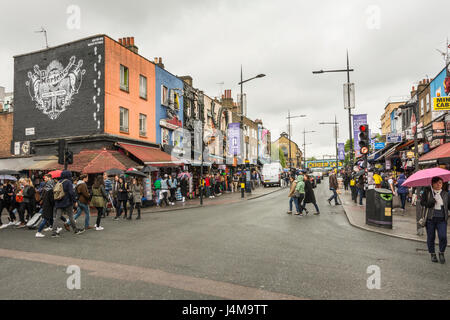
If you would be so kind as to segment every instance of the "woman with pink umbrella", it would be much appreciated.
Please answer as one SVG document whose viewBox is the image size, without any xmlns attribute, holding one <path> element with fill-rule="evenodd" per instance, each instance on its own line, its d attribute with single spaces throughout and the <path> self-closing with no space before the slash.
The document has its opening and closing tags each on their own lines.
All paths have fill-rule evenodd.
<svg viewBox="0 0 450 320">
<path fill-rule="evenodd" d="M 450 171 L 439 168 L 432 168 L 419 171 L 408 178 L 403 184 L 403 186 L 412 187 L 426 187 L 422 195 L 420 204 L 424 209 L 424 216 L 427 235 L 427 242 L 428 250 L 431 255 L 431 261 L 437 263 L 438 261 L 435 251 L 435 242 L 436 232 L 438 233 L 439 243 L 439 262 L 443 264 L 445 261 L 444 253 L 447 246 L 447 233 L 448 211 L 450 204 L 450 198 L 447 190 L 443 190 L 443 183 L 450 180 Z"/>
</svg>

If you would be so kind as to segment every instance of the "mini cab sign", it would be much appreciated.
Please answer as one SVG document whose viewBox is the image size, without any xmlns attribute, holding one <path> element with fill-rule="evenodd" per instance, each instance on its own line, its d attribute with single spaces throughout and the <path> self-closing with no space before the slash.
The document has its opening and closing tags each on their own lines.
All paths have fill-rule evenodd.
<svg viewBox="0 0 450 320">
<path fill-rule="evenodd" d="M 450 110 L 450 97 L 434 97 L 433 100 L 434 111 L 446 111 Z"/>
</svg>

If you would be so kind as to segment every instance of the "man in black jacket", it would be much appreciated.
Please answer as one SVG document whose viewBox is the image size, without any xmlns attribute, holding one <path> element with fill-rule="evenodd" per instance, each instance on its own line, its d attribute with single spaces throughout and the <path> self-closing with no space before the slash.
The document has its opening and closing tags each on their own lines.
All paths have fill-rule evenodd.
<svg viewBox="0 0 450 320">
<path fill-rule="evenodd" d="M 52 233 L 52 237 L 60 237 L 57 233 L 58 224 L 61 218 L 62 214 L 68 215 L 70 223 L 76 234 L 81 234 L 86 230 L 77 228 L 76 222 L 73 217 L 73 206 L 76 201 L 76 197 L 74 192 L 72 180 L 72 175 L 70 171 L 64 170 L 61 174 L 61 182 L 63 187 L 64 193 L 64 197 L 60 200 L 55 199 L 55 203 L 56 213 L 54 217 Z M 55 195 L 56 199 L 56 193 Z"/>
<path fill-rule="evenodd" d="M 435 240 L 436 232 L 437 230 L 439 241 L 439 260 L 441 264 L 445 263 L 444 253 L 447 245 L 447 233 L 448 211 L 450 204 L 450 198 L 447 191 L 442 189 L 443 185 L 443 180 L 439 177 L 434 177 L 431 182 L 432 184 L 432 188 L 426 188 L 421 200 L 421 206 L 425 208 L 426 212 L 426 222 L 427 240 L 428 250 L 431 255 L 432 262 L 438 262 L 435 252 Z"/>
</svg>

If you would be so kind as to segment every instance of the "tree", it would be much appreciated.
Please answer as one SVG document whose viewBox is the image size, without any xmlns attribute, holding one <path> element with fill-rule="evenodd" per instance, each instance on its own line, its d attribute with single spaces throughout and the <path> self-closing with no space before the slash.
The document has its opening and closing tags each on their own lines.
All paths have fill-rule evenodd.
<svg viewBox="0 0 450 320">
<path fill-rule="evenodd" d="M 309 157 L 311 158 L 307 158 L 307 161 L 317 161 L 317 158 L 313 157 Z"/>
<path fill-rule="evenodd" d="M 280 161 L 281 166 L 284 168 L 286 167 L 286 159 L 282 150 L 279 148 L 272 146 L 271 153 L 271 157 L 272 161 Z"/>
<path fill-rule="evenodd" d="M 351 164 L 351 157 L 350 159 L 351 151 L 351 147 L 350 140 L 348 139 L 345 144 L 345 155 L 344 166 L 350 166 Z"/>
</svg>

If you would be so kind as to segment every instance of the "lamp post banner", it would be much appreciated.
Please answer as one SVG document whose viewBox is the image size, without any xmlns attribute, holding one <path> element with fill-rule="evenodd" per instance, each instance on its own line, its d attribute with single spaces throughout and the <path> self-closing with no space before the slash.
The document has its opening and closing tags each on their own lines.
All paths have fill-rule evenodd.
<svg viewBox="0 0 450 320">
<path fill-rule="evenodd" d="M 345 160 L 345 144 L 343 143 L 338 143 L 338 160 Z"/>
<path fill-rule="evenodd" d="M 240 143 L 241 145 L 240 138 L 240 123 L 229 123 L 228 128 L 227 135 L 228 141 L 227 141 L 229 149 L 229 153 L 232 157 L 238 155 L 240 155 Z"/>
<path fill-rule="evenodd" d="M 360 133 L 359 129 L 360 125 L 367 124 L 367 114 L 355 114 L 357 115 L 353 115 L 353 129 L 354 137 L 353 136 L 354 143 L 354 148 L 356 156 L 356 157 L 360 157 L 359 146 L 359 133 Z"/>
</svg>

